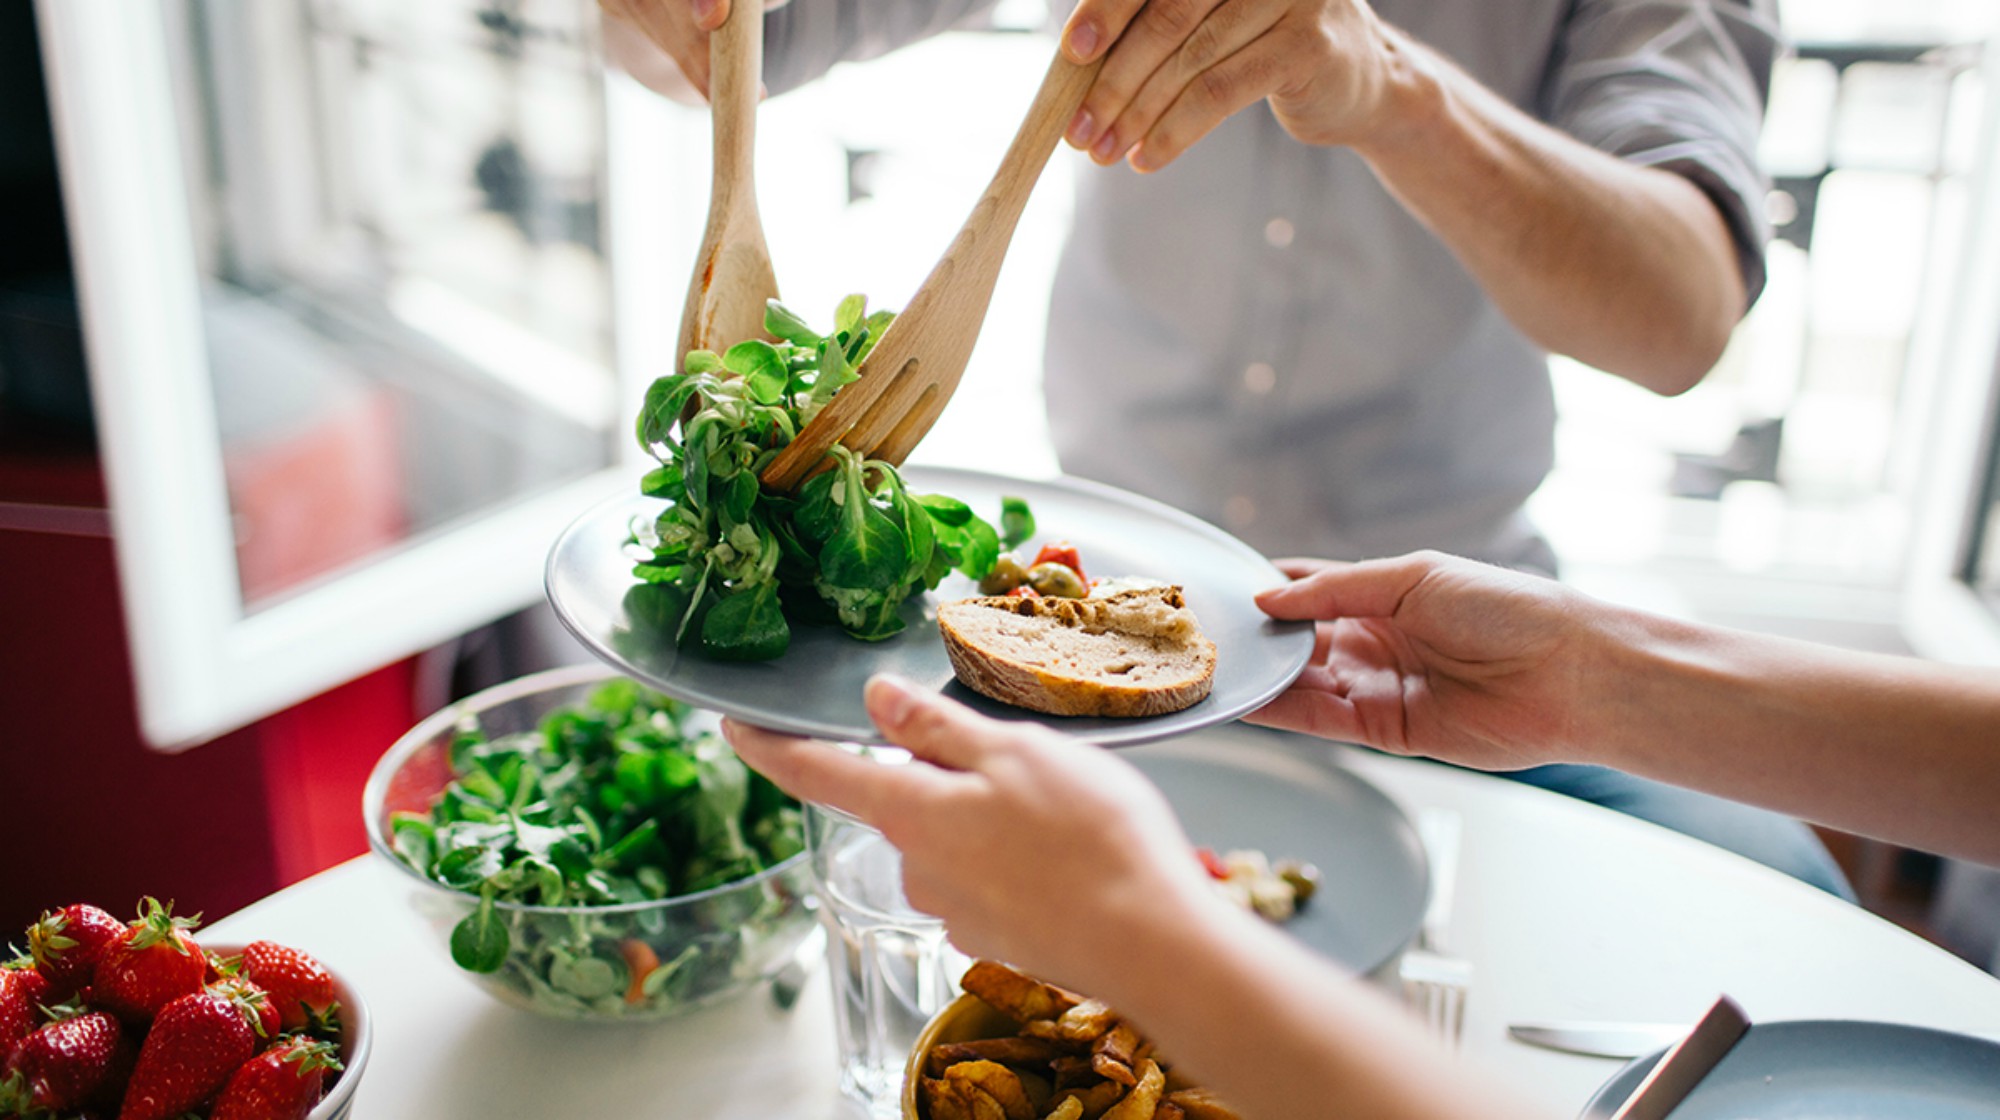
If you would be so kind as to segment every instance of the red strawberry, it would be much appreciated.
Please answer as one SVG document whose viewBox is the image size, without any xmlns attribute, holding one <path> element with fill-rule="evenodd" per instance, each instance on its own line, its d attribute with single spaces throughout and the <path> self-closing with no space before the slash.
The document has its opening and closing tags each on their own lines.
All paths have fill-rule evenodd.
<svg viewBox="0 0 2000 1120">
<path fill-rule="evenodd" d="M 51 1022 L 34 1031 L 15 1048 L 5 1067 L 6 1079 L 0 1083 L 0 1113 L 68 1112 L 113 1099 L 133 1058 L 118 1019 L 104 1012 L 89 1012 Z"/>
<path fill-rule="evenodd" d="M 30 1034 L 40 1020 L 40 1007 L 55 1002 L 48 979 L 33 967 L 0 967 L 0 1060 L 11 1052 L 15 1045 Z"/>
<path fill-rule="evenodd" d="M 234 1071 L 256 1053 L 258 1046 L 253 1023 L 257 1011 L 213 991 L 204 991 L 174 999 L 159 1012 L 141 1048 L 118 1115 L 120 1120 L 165 1120 L 195 1108 L 218 1092 Z"/>
<path fill-rule="evenodd" d="M 57 911 L 47 912 L 27 932 L 29 949 L 39 971 L 49 980 L 57 1000 L 65 1000 L 91 981 L 95 965 L 105 947 L 125 933 L 125 925 L 106 911 L 88 904 L 73 904 Z"/>
<path fill-rule="evenodd" d="M 207 990 L 255 1011 L 252 1026 L 261 1039 L 276 1039 L 282 1031 L 281 1019 L 276 1003 L 266 990 L 246 977 L 226 974 L 204 986 Z"/>
<path fill-rule="evenodd" d="M 170 904 L 163 905 L 153 898 L 146 898 L 140 916 L 103 949 L 93 972 L 91 1003 L 134 1023 L 152 1019 L 169 1001 L 201 990 L 208 964 L 197 944 L 183 931 L 196 927 L 199 918 L 173 918 Z"/>
<path fill-rule="evenodd" d="M 309 954 L 269 941 L 255 941 L 246 947 L 242 955 L 244 974 L 270 994 L 279 1011 L 283 1029 L 294 1032 L 307 1026 L 308 1011 L 323 1011 L 334 1002 L 333 980 L 327 970 Z"/>
<path fill-rule="evenodd" d="M 239 1067 L 226 1084 L 211 1115 L 211 1120 L 303 1120 L 324 1094 L 327 1071 L 343 1069 L 330 1043 L 291 1035 Z"/>
</svg>

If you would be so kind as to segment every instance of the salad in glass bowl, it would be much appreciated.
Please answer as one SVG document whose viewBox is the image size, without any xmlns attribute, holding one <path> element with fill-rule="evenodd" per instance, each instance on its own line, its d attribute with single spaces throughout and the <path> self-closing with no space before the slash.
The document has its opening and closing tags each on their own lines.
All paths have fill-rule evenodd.
<svg viewBox="0 0 2000 1120">
<path fill-rule="evenodd" d="M 549 1016 L 622 1021 L 665 1018 L 766 982 L 788 962 L 816 919 L 798 805 L 739 761 L 714 729 L 715 717 L 646 689 L 603 666 L 556 669 L 502 684 L 443 709 L 405 734 L 374 768 L 363 796 L 370 846 L 409 875 L 414 908 L 438 930 L 455 964 L 499 999 Z"/>
</svg>

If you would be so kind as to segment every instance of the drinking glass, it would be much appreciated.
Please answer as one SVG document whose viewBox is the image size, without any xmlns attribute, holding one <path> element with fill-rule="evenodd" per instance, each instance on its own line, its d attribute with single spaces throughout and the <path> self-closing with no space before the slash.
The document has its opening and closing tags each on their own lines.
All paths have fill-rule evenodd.
<svg viewBox="0 0 2000 1120">
<path fill-rule="evenodd" d="M 924 1024 L 958 994 L 958 982 L 970 961 L 947 942 L 941 920 L 910 907 L 902 892 L 900 855 L 879 831 L 838 810 L 809 802 L 805 808 L 811 866 L 829 936 L 827 943 L 835 1009 L 841 1089 L 875 1117 L 892 1120 L 900 1117 L 900 1093 L 905 1060 Z"/>
</svg>

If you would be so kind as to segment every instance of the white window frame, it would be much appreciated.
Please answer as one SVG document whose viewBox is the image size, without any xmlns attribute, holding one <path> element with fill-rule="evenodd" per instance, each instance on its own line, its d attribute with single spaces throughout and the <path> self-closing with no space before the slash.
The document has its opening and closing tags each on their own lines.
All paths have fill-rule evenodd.
<svg viewBox="0 0 2000 1120">
<path fill-rule="evenodd" d="M 1944 318 L 1948 325 L 1938 356 L 1941 375 L 1931 418 L 1928 460 L 1921 486 L 1909 577 L 1905 585 L 1902 620 L 1905 637 L 1915 651 L 1931 659 L 2000 667 L 2000 615 L 1965 578 L 1974 543 L 1972 539 L 2000 407 L 2000 81 L 1989 73 L 1966 248 Z"/>
<path fill-rule="evenodd" d="M 204 332 L 192 213 L 188 203 L 162 5 L 121 0 L 36 0 L 48 81 L 142 732 L 153 746 L 170 750 L 195 745 L 539 600 L 548 542 L 579 512 L 637 479 L 639 456 L 629 439 L 617 466 L 442 528 L 249 612 L 241 595 Z M 634 413 L 646 378 L 668 368 L 675 309 L 707 201 L 707 116 L 671 108 L 622 78 L 606 86 L 611 158 L 607 226 L 644 251 L 614 255 L 613 310 L 621 416 Z M 668 175 L 666 152 L 681 158 Z"/>
</svg>

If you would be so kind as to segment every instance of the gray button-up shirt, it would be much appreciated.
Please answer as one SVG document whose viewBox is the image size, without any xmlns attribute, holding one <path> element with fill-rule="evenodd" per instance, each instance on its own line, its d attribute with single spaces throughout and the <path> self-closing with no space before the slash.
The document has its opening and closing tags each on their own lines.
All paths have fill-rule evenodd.
<svg viewBox="0 0 2000 1120">
<path fill-rule="evenodd" d="M 1407 213 L 1351 151 L 1307 146 L 1288 137 L 1262 103 L 1232 117 L 1166 169 L 1143 177 L 1121 167 L 1085 170 L 1051 305 L 1044 381 L 1053 433 L 1064 470 L 1148 494 L 1230 529 L 1267 554 L 1360 558 L 1429 547 L 1550 572 L 1555 560 L 1521 510 L 1552 464 L 1554 406 L 1545 353 L 1508 322 L 1447 248 Z M 1748 290 L 1761 289 L 1764 181 L 1754 163 L 1756 136 L 1778 36 L 1768 0 L 1377 0 L 1381 17 L 1448 56 L 1490 90 L 1590 146 L 1687 176 L 1714 200 L 1734 234 Z M 844 59 L 864 58 L 946 28 L 984 5 L 980 0 L 797 0 L 769 14 L 767 82 L 782 91 Z"/>
</svg>

